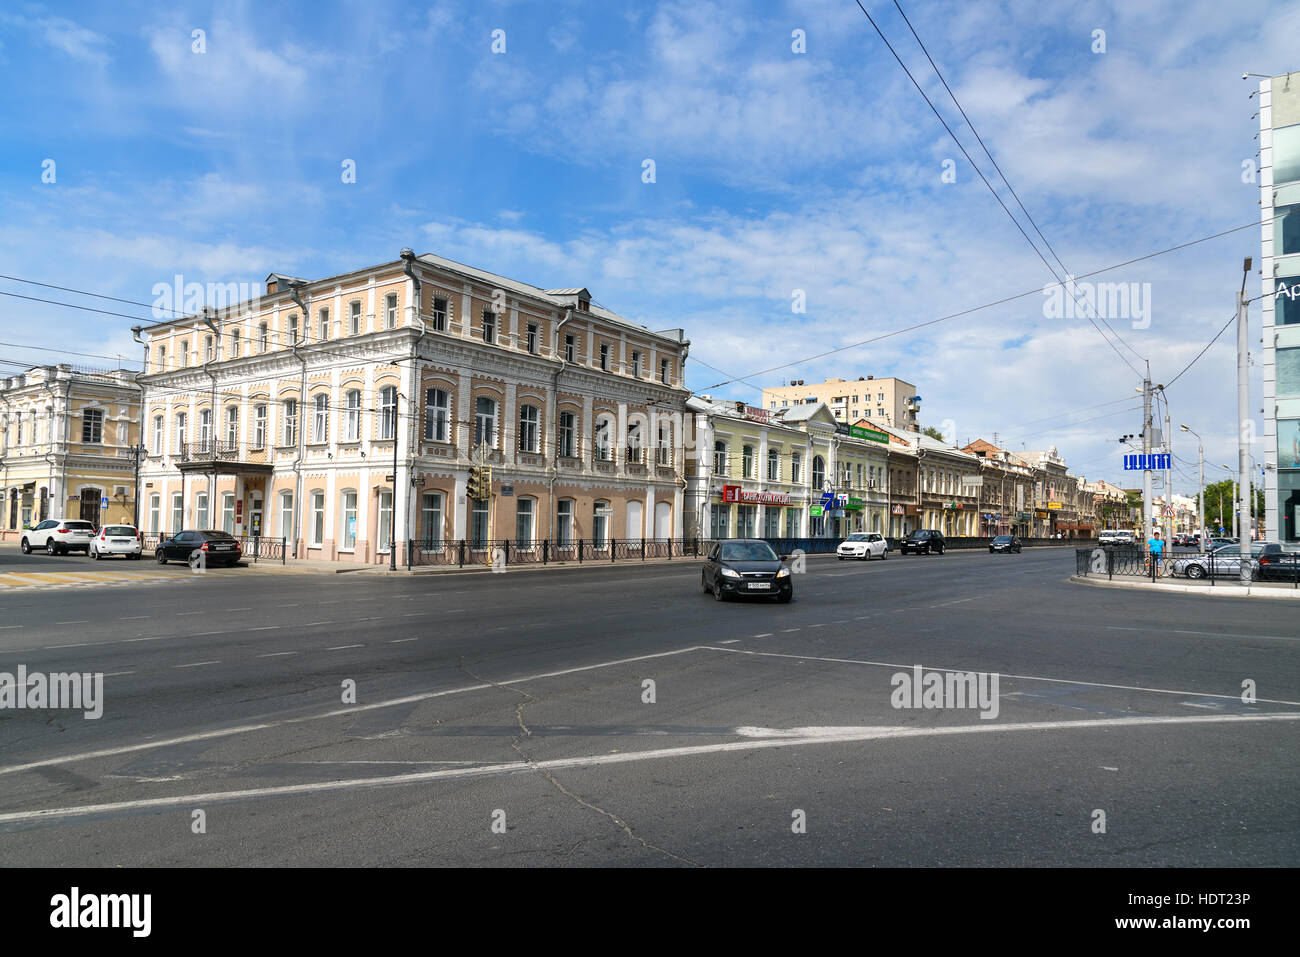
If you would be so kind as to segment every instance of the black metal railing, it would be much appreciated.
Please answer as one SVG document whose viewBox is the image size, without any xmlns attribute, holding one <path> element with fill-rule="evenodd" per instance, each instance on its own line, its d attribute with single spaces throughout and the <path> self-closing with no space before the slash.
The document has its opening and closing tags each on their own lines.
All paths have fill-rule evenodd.
<svg viewBox="0 0 1300 957">
<path fill-rule="evenodd" d="M 212 438 L 190 443 L 186 443 L 181 446 L 179 457 L 181 461 L 215 461 L 237 457 L 240 449 L 239 443 Z"/>
<path fill-rule="evenodd" d="M 259 560 L 278 561 L 283 565 L 287 563 L 287 540 L 282 537 L 246 536 L 236 536 L 241 546 L 245 558 L 250 558 L 256 564 Z"/>
<path fill-rule="evenodd" d="M 1076 548 L 1076 573 L 1079 577 L 1145 579 L 1155 582 L 1170 581 L 1216 584 L 1220 582 L 1233 583 L 1241 580 L 1241 559 L 1238 554 L 1222 555 L 1192 551 L 1163 551 L 1158 561 L 1153 561 L 1147 546 L 1129 546 Z M 1252 557 L 1246 560 L 1250 581 L 1290 583 L 1300 590 L 1300 554 L 1289 552 Z"/>
</svg>

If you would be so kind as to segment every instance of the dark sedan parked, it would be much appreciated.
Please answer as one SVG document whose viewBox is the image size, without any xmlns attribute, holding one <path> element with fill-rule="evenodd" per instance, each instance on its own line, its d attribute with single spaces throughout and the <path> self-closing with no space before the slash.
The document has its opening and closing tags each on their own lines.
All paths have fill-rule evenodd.
<svg viewBox="0 0 1300 957">
<path fill-rule="evenodd" d="M 1013 553 L 1020 553 L 1022 547 L 1021 542 L 1017 537 L 1009 535 L 1002 535 L 994 538 L 989 547 L 989 553 L 1002 552 Z"/>
<path fill-rule="evenodd" d="M 791 601 L 793 594 L 791 571 L 766 541 L 739 539 L 716 543 L 708 555 L 701 576 L 702 590 L 720 601 L 736 596 L 750 596 L 773 597 L 782 604 Z"/>
<path fill-rule="evenodd" d="M 188 562 L 202 561 L 206 565 L 218 565 L 235 566 L 240 560 L 243 552 L 239 543 L 230 533 L 219 530 L 184 530 L 160 542 L 156 549 L 155 556 L 158 564 L 165 564 L 169 561 Z"/>
</svg>

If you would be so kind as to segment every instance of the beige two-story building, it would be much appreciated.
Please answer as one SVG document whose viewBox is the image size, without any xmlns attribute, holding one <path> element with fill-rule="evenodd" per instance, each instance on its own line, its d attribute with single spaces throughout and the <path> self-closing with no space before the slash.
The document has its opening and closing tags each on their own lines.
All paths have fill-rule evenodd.
<svg viewBox="0 0 1300 957">
<path fill-rule="evenodd" d="M 0 379 L 0 493 L 3 497 L 3 511 L 0 515 L 0 540 L 19 541 L 24 529 L 47 519 L 83 519 L 98 525 L 108 522 L 132 523 L 135 512 L 135 447 L 139 445 L 140 391 L 130 371 L 86 371 L 62 364 L 34 367 L 22 373 Z"/>
</svg>

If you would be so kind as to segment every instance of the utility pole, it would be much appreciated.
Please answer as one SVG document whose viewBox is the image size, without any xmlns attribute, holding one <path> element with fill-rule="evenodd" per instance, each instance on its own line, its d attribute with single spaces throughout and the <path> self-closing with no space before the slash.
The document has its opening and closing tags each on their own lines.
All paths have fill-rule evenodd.
<svg viewBox="0 0 1300 957">
<path fill-rule="evenodd" d="M 1166 460 L 1165 481 L 1165 506 L 1172 512 L 1165 525 L 1166 530 L 1164 535 L 1166 542 L 1172 541 L 1176 519 L 1172 511 L 1173 507 L 1172 498 L 1173 493 L 1172 478 L 1172 444 L 1171 419 L 1168 404 L 1167 395 L 1165 395 L 1165 422 L 1163 438 L 1168 456 Z"/>
<path fill-rule="evenodd" d="M 1186 424 L 1181 424 L 1180 429 L 1197 437 L 1198 441 L 1198 491 L 1199 525 L 1198 534 L 1203 548 L 1206 543 L 1207 536 L 1205 526 L 1204 487 L 1204 465 L 1203 442 L 1202 437 L 1197 433 L 1189 428 Z"/>
<path fill-rule="evenodd" d="M 1152 389 L 1149 366 L 1147 361 L 1147 373 L 1143 383 L 1143 428 L 1142 432 L 1143 454 L 1143 517 L 1142 540 L 1151 535 L 1153 524 L 1152 471 L 1149 466 L 1152 449 Z"/>
<path fill-rule="evenodd" d="M 1237 313 L 1238 439 L 1238 497 L 1237 509 L 1240 515 L 1238 526 L 1243 532 L 1240 537 L 1240 581 L 1245 586 L 1251 581 L 1251 570 L 1248 563 L 1251 549 L 1249 516 L 1246 509 L 1245 496 L 1250 494 L 1251 480 L 1249 465 L 1249 446 L 1247 440 L 1247 423 L 1249 419 L 1249 383 L 1248 308 L 1249 300 L 1245 295 L 1245 287 L 1252 263 L 1251 257 L 1246 257 L 1243 264 L 1243 273 L 1241 289 L 1238 296 Z"/>
</svg>

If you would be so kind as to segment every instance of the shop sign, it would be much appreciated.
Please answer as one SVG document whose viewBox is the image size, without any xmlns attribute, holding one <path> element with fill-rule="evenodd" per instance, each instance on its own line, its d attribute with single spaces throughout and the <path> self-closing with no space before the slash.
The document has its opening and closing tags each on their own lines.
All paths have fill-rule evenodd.
<svg viewBox="0 0 1300 957">
<path fill-rule="evenodd" d="M 823 515 L 823 507 L 820 505 L 812 505 L 810 508 L 810 515 L 814 517 L 818 517 Z"/>
<path fill-rule="evenodd" d="M 782 492 L 770 492 L 746 491 L 739 486 L 729 485 L 723 485 L 723 503 L 790 505 L 790 493 Z"/>
<path fill-rule="evenodd" d="M 1047 504 L 1047 508 L 1050 510 L 1060 510 L 1063 508 L 1063 504 L 1059 502 L 1053 502 L 1049 501 Z"/>
<path fill-rule="evenodd" d="M 889 443 L 889 434 L 864 427 L 854 425 L 849 427 L 849 434 L 855 437 L 879 443 L 885 444 Z"/>
</svg>

